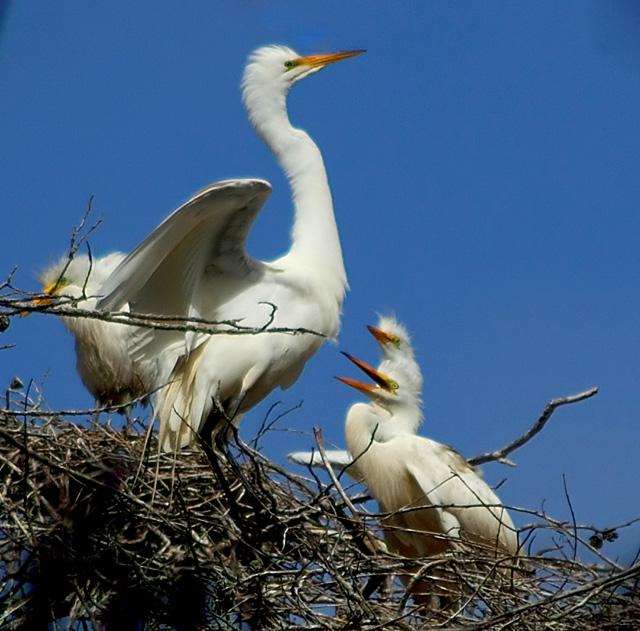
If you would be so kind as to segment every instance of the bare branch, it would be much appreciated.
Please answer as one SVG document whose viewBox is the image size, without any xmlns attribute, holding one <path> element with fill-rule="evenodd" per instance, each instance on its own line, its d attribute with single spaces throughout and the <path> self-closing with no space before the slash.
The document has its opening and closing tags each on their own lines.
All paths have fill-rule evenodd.
<svg viewBox="0 0 640 631">
<path fill-rule="evenodd" d="M 576 394 L 565 397 L 553 399 L 548 402 L 540 416 L 531 428 L 521 436 L 512 441 L 500 449 L 480 454 L 466 460 L 471 464 L 475 466 L 492 461 L 497 461 L 512 466 L 516 465 L 505 457 L 525 444 L 541 431 L 555 410 L 560 406 L 585 400 L 595 395 L 598 391 L 597 386 Z"/>
<path fill-rule="evenodd" d="M 239 320 L 230 320 L 216 321 L 203 318 L 159 315 L 116 311 L 103 311 L 83 309 L 73 306 L 78 301 L 67 298 L 56 298 L 55 302 L 44 304 L 34 304 L 34 298 L 52 298 L 47 294 L 33 294 L 27 299 L 19 299 L 0 295 L 0 307 L 5 309 L 0 315 L 11 316 L 35 312 L 67 317 L 87 318 L 130 326 L 166 330 L 191 331 L 214 335 L 253 335 L 265 333 L 281 333 L 293 335 L 302 334 L 309 334 L 325 338 L 324 334 L 307 328 L 271 327 L 276 306 L 268 303 L 272 308 L 265 325 L 258 327 L 249 327 L 241 325 Z"/>
<path fill-rule="evenodd" d="M 604 553 L 614 534 L 632 523 L 604 528 L 583 525 L 572 515 L 570 522 L 556 520 L 539 511 L 522 509 L 539 521 L 525 527 L 552 546 L 549 552 L 536 552 L 523 559 L 496 558 L 495 551 L 468 541 L 443 555 L 426 559 L 407 559 L 387 552 L 378 536 L 380 516 L 356 512 L 353 498 L 334 475 L 328 488 L 319 481 L 317 490 L 240 441 L 233 465 L 227 460 L 218 461 L 222 486 L 199 448 L 164 455 L 148 445 L 145 431 L 118 430 L 105 423 L 85 426 L 42 411 L 45 406 L 38 392 L 16 382 L 11 404 L 22 416 L 0 412 L 0 627 L 10 630 L 64 626 L 70 628 L 108 628 L 109 616 L 134 600 L 139 623 L 156 628 L 177 628 L 175 613 L 201 615 L 189 628 L 278 629 L 285 631 L 406 631 L 410 629 L 515 629 L 564 631 L 638 628 L 640 623 L 639 563 L 627 569 L 606 558 Z M 394 576 L 426 585 L 439 580 L 459 587 L 459 599 L 446 612 L 420 604 Z M 600 555 L 593 563 L 574 558 L 573 544 Z M 595 551 L 577 531 L 598 533 L 603 547 Z M 184 592 L 203 595 L 192 607 L 183 607 Z M 33 617 L 44 611 L 45 621 L 37 626 Z M 320 432 L 316 433 L 318 450 L 325 451 Z M 34 404 L 43 412 L 41 418 L 33 418 Z"/>
</svg>

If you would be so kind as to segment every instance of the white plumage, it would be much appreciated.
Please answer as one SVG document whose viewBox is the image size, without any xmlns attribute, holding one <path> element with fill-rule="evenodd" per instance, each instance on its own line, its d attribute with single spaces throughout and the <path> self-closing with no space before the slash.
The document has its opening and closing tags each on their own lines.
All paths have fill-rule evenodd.
<svg viewBox="0 0 640 631">
<path fill-rule="evenodd" d="M 394 317 L 381 317 L 377 327 L 369 326 L 369 330 L 380 345 L 383 357 L 377 370 L 351 355 L 345 355 L 374 380 L 374 385 L 339 376 L 340 380 L 357 389 L 369 398 L 369 403 L 356 403 L 348 411 L 345 422 L 345 434 L 348 451 L 328 450 L 325 455 L 332 465 L 345 470 L 355 479 L 364 483 L 379 503 L 380 511 L 390 515 L 383 520 L 384 534 L 389 550 L 407 558 L 421 558 L 443 553 L 458 542 L 462 545 L 466 541 L 482 544 L 496 551 L 498 555 L 512 556 L 518 554 L 518 539 L 512 520 L 496 495 L 459 453 L 444 444 L 415 434 L 423 419 L 420 399 L 423 380 L 407 331 Z M 413 588 L 414 597 L 419 604 L 430 603 L 432 594 L 453 587 L 440 580 L 437 589 L 428 581 L 418 581 Z M 314 452 L 297 452 L 288 456 L 293 462 L 322 467 L 322 459 Z M 406 576 L 402 579 L 408 584 L 412 577 Z"/>
<path fill-rule="evenodd" d="M 143 397 L 148 393 L 151 375 L 129 357 L 128 349 L 132 328 L 114 323 L 82 317 L 69 317 L 61 316 L 61 320 L 74 337 L 78 372 L 85 386 L 100 405 L 125 405 L 136 399 Z M 53 297 L 33 300 L 35 304 L 45 304 L 56 296 L 72 299 L 79 309 L 94 310 L 105 282 L 126 256 L 122 253 L 116 252 L 94 260 L 87 255 L 78 255 L 71 259 L 65 256 L 39 274 L 44 293 L 49 293 Z"/>
<path fill-rule="evenodd" d="M 347 285 L 331 196 L 321 154 L 307 133 L 290 125 L 286 109 L 286 94 L 293 83 L 332 62 L 354 55 L 361 51 L 300 56 L 289 48 L 272 46 L 259 49 L 251 57 L 243 75 L 242 95 L 251 123 L 282 165 L 291 185 L 295 214 L 290 251 L 274 261 L 264 262 L 250 257 L 245 250 L 246 237 L 254 220 L 271 189 L 263 180 L 231 180 L 210 186 L 193 199 L 191 210 L 179 209 L 125 259 L 108 281 L 99 309 L 118 309 L 128 303 L 132 312 L 187 317 L 197 316 L 216 321 L 238 321 L 242 326 L 260 328 L 269 323 L 274 308 L 272 327 L 305 328 L 321 334 L 264 333 L 253 335 L 183 333 L 140 329 L 131 345 L 131 356 L 154 375 L 154 386 L 159 388 L 154 407 L 160 422 L 160 441 L 165 450 L 186 446 L 206 426 L 215 426 L 214 433 L 224 429 L 220 416 L 245 412 L 276 387 L 287 388 L 297 379 L 306 361 L 315 353 L 326 337 L 333 338 L 338 332 L 341 306 Z"/>
<path fill-rule="evenodd" d="M 375 385 L 339 378 L 366 395 L 370 400 L 369 404 L 357 403 L 349 409 L 345 422 L 345 434 L 347 446 L 359 473 L 378 502 L 382 512 L 391 514 L 384 520 L 385 536 L 389 550 L 409 558 L 419 558 L 436 555 L 466 541 L 484 545 L 496 551 L 497 555 L 509 557 L 518 554 L 518 539 L 512 520 L 496 495 L 459 453 L 444 444 L 415 434 L 423 418 L 420 403 L 422 379 L 406 330 L 392 318 L 382 319 L 379 327 L 368 327 L 381 345 L 384 359 L 377 370 L 354 358 L 349 357 L 374 380 Z M 428 581 L 419 581 L 412 590 L 418 603 L 428 602 L 433 591 Z"/>
<path fill-rule="evenodd" d="M 331 467 L 339 471 L 343 471 L 357 482 L 363 483 L 364 481 L 358 472 L 357 466 L 353 464 L 353 458 L 347 450 L 331 449 L 325 451 L 326 460 Z M 307 466 L 324 468 L 325 466 L 321 453 L 316 450 L 312 451 L 300 451 L 287 453 L 287 457 L 290 462 L 303 466 Z"/>
</svg>

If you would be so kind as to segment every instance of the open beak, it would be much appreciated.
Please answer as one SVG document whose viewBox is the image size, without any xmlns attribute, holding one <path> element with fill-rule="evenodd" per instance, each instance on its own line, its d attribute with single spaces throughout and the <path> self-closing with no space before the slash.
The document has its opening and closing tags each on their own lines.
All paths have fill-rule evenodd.
<svg viewBox="0 0 640 631">
<path fill-rule="evenodd" d="M 382 344 L 397 343 L 397 339 L 396 336 L 390 334 L 372 325 L 367 325 L 367 328 L 369 331 L 378 342 Z"/>
<path fill-rule="evenodd" d="M 316 68 L 320 68 L 343 59 L 350 58 L 366 51 L 363 49 L 353 50 L 327 53 L 309 54 L 311 55 L 301 56 L 294 60 L 296 66 L 302 64 Z"/>
<path fill-rule="evenodd" d="M 352 355 L 343 351 L 342 354 L 346 357 L 359 368 L 368 376 L 380 387 L 386 390 L 391 390 L 389 378 L 378 371 L 368 364 Z"/>
<path fill-rule="evenodd" d="M 352 387 L 366 395 L 369 395 L 378 388 L 378 386 L 362 382 L 352 379 L 344 377 L 336 376 L 335 378 L 340 381 L 351 387 Z"/>
<path fill-rule="evenodd" d="M 394 381 L 368 364 L 352 355 L 342 352 L 346 357 L 357 366 L 368 376 L 375 382 L 375 385 L 361 382 L 352 379 L 341 377 L 335 377 L 340 381 L 356 389 L 365 394 L 369 394 L 377 389 L 381 389 L 394 394 L 398 386 Z"/>
</svg>

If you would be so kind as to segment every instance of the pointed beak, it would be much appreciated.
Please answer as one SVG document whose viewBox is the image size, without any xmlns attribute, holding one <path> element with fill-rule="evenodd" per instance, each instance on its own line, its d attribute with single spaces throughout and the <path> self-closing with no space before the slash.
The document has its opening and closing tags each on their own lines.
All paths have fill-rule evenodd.
<svg viewBox="0 0 640 631">
<path fill-rule="evenodd" d="M 341 377 L 335 377 L 344 383 L 353 387 L 366 394 L 370 393 L 378 388 L 390 393 L 395 393 L 398 387 L 394 381 L 365 362 L 343 351 L 345 356 L 375 382 L 376 386 Z"/>
<path fill-rule="evenodd" d="M 378 386 L 362 382 L 352 379 L 344 377 L 336 376 L 335 378 L 349 386 L 354 388 L 359 391 L 368 396 L 378 388 Z"/>
<path fill-rule="evenodd" d="M 302 56 L 294 60 L 295 65 L 299 65 L 304 64 L 316 68 L 320 68 L 332 63 L 358 55 L 365 52 L 364 48 L 363 49 L 354 50 L 326 53 L 321 53 Z"/>
<path fill-rule="evenodd" d="M 52 302 L 53 298 L 57 292 L 61 289 L 61 286 L 57 284 L 57 280 L 43 289 L 42 292 L 44 294 L 50 294 L 50 296 L 35 298 L 30 301 L 32 305 L 37 306 L 48 304 Z M 31 311 L 23 311 L 20 313 L 20 317 L 24 317 L 28 315 Z"/>
<path fill-rule="evenodd" d="M 367 328 L 376 340 L 378 342 L 384 345 L 390 343 L 396 343 L 397 338 L 394 336 L 372 325 L 367 325 Z"/>
</svg>

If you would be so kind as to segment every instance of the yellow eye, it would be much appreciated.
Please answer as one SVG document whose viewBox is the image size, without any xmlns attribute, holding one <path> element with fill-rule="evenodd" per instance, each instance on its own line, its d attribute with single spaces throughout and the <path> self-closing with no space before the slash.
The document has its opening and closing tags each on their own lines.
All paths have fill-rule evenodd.
<svg viewBox="0 0 640 631">
<path fill-rule="evenodd" d="M 395 391 L 399 389 L 399 387 L 398 383 L 392 380 L 389 380 L 389 384 L 391 388 Z"/>
<path fill-rule="evenodd" d="M 390 339 L 393 344 L 398 348 L 400 347 L 400 341 L 398 337 L 394 335 L 390 335 Z"/>
</svg>

